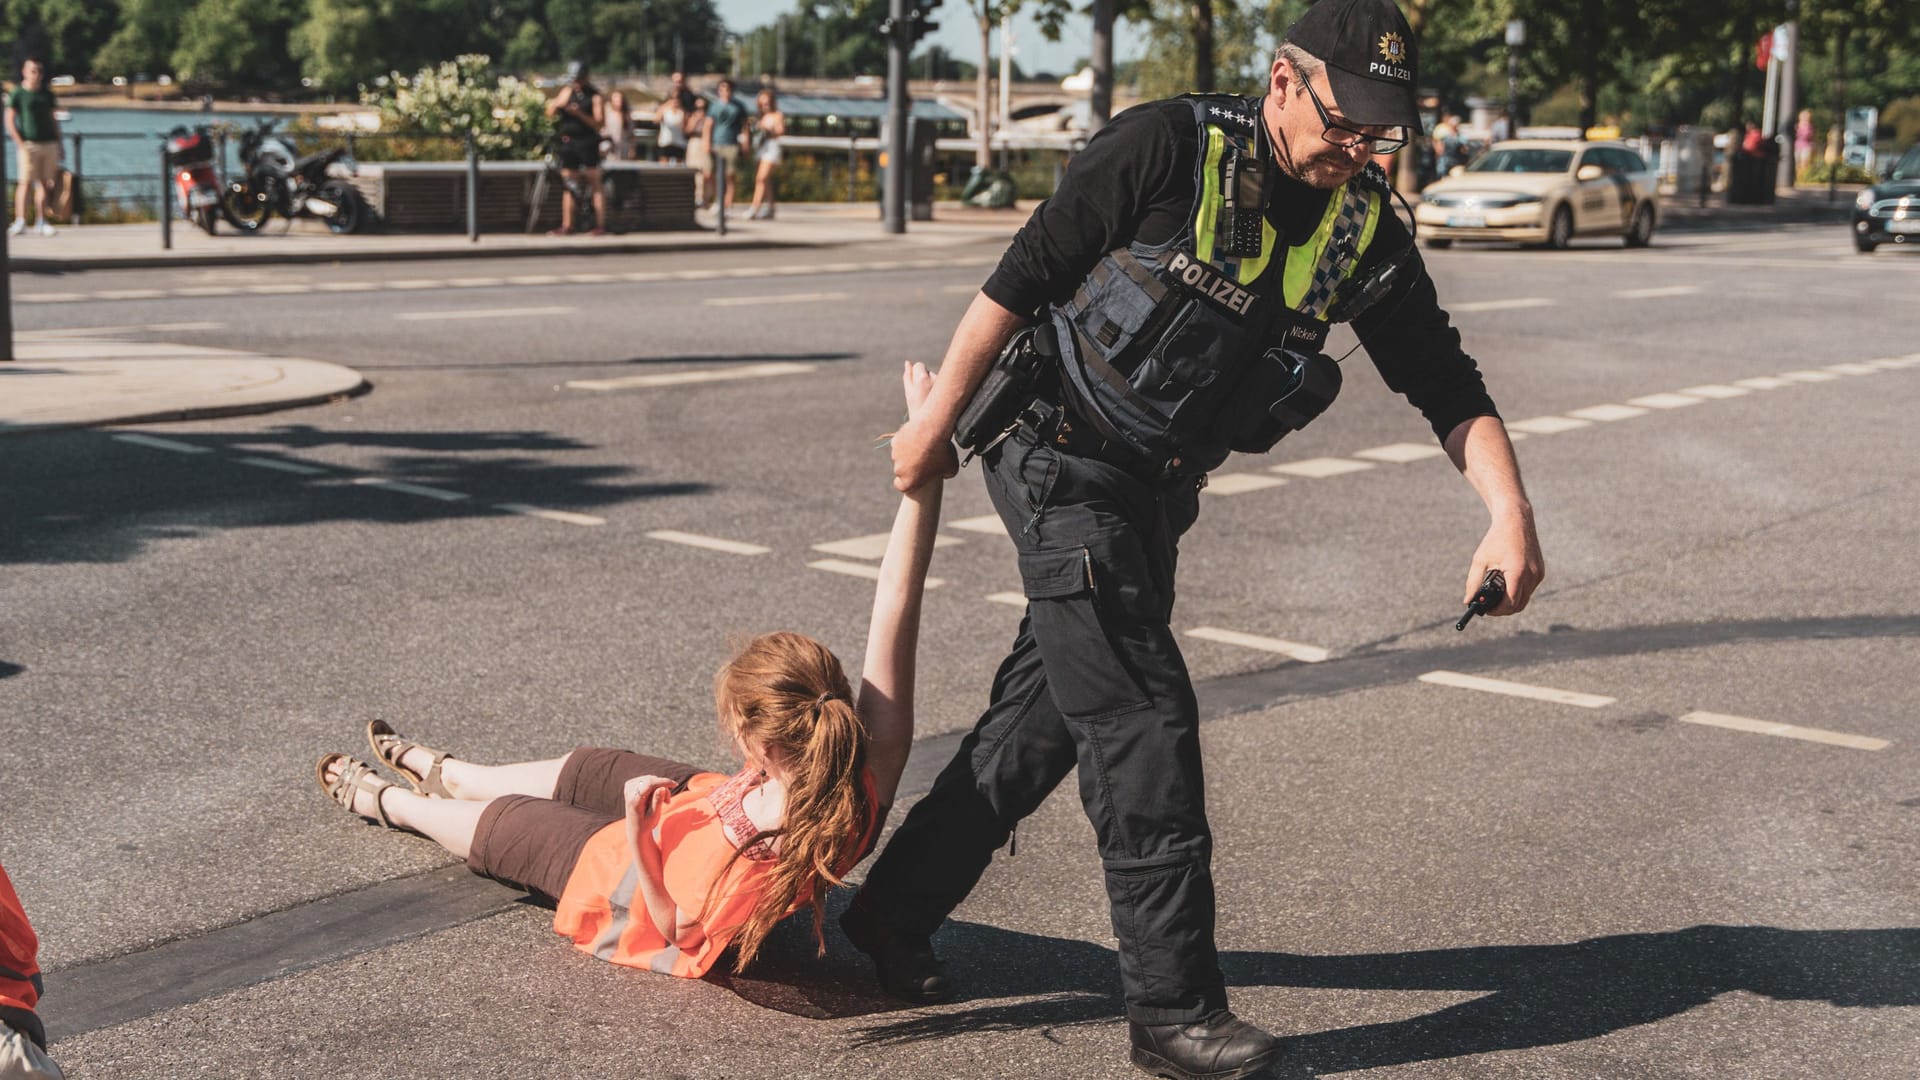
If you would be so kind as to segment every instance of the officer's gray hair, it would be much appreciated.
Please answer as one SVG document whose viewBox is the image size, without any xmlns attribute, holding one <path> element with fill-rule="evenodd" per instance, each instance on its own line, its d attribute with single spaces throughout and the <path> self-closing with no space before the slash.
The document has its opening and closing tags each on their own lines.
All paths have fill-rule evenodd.
<svg viewBox="0 0 1920 1080">
<path fill-rule="evenodd" d="M 1303 83 L 1320 73 L 1324 68 L 1324 62 L 1292 42 L 1282 42 L 1276 49 L 1275 58 L 1287 60 L 1294 70 L 1299 81 Z"/>
</svg>

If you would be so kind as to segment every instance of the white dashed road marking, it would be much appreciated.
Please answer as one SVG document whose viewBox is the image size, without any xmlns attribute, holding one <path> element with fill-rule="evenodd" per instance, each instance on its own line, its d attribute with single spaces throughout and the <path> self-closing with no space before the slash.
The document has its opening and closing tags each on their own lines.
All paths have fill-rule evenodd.
<svg viewBox="0 0 1920 1080">
<path fill-rule="evenodd" d="M 1283 655 L 1302 662 L 1317 663 L 1327 660 L 1331 655 L 1329 650 L 1316 646 L 1211 627 L 1198 627 L 1186 631 L 1186 636 Z"/>
<path fill-rule="evenodd" d="M 1604 404 L 1570 411 L 1566 415 L 1579 419 L 1603 422 L 1612 422 L 1647 415 L 1650 410 L 1630 406 L 1614 404 Z"/>
<path fill-rule="evenodd" d="M 571 306 L 540 306 L 542 307 L 498 308 L 398 313 L 394 317 L 397 321 L 431 321 L 550 316 L 577 313 L 579 308 Z"/>
<path fill-rule="evenodd" d="M 1855 376 L 1879 374 L 1881 369 L 1865 363 L 1841 363 L 1827 366 L 1825 370 Z"/>
<path fill-rule="evenodd" d="M 1402 442 L 1354 452 L 1353 457 L 1389 463 L 1402 464 L 1444 455 L 1446 451 L 1438 445 L 1425 443 L 1419 444 Z"/>
<path fill-rule="evenodd" d="M 804 293 L 770 294 L 740 297 L 725 297 L 711 298 L 704 301 L 704 305 L 726 307 L 800 303 L 845 299 L 848 294 L 839 292 L 825 292 L 823 293 Z"/>
<path fill-rule="evenodd" d="M 237 463 L 254 467 L 299 475 L 321 475 L 328 471 L 322 468 L 295 462 L 277 459 L 256 457 L 243 457 L 237 459 Z"/>
<path fill-rule="evenodd" d="M 113 436 L 118 441 L 153 449 L 185 454 L 204 454 L 213 452 L 210 448 L 137 433 L 124 433 Z"/>
<path fill-rule="evenodd" d="M 1828 371 L 1816 370 L 1801 370 L 1782 373 L 1781 378 L 1797 382 L 1813 383 L 1836 380 L 1840 377 Z"/>
<path fill-rule="evenodd" d="M 1701 291 L 1701 287 L 1696 285 L 1674 286 L 1634 289 L 1615 292 L 1613 296 L 1623 299 L 1641 299 L 1695 295 Z"/>
<path fill-rule="evenodd" d="M 1437 670 L 1420 675 L 1419 681 L 1433 684 L 1590 708 L 1598 708 L 1614 703 L 1616 698 L 1480 677 L 1444 670 Z"/>
<path fill-rule="evenodd" d="M 814 365 L 788 362 L 767 363 L 684 371 L 655 373 L 600 380 L 576 380 L 565 383 L 568 388 L 599 391 L 666 386 L 801 374 L 814 370 Z"/>
<path fill-rule="evenodd" d="M 1700 404 L 1704 399 L 1683 394 L 1673 393 L 1658 393 L 1635 398 L 1628 399 L 1628 403 L 1638 407 L 1667 410 Z"/>
<path fill-rule="evenodd" d="M 883 558 L 891 533 L 879 533 L 837 541 L 812 544 L 812 549 L 827 554 L 852 558 L 876 560 Z M 935 534 L 934 548 L 954 546 L 964 543 L 961 539 Z"/>
<path fill-rule="evenodd" d="M 1513 422 L 1505 425 L 1511 430 L 1534 434 L 1554 434 L 1589 426 L 1590 421 L 1560 416 L 1544 416 Z"/>
<path fill-rule="evenodd" d="M 1769 735 L 1870 751 L 1883 750 L 1892 744 L 1888 740 L 1730 715 L 1696 711 L 1682 715 L 1679 719 L 1684 722 L 1718 727 L 1751 733 Z"/>
<path fill-rule="evenodd" d="M 428 498 L 446 502 L 464 501 L 470 497 L 465 493 L 377 477 L 355 477 L 350 482 L 356 485 L 377 487 L 399 493 Z"/>
<path fill-rule="evenodd" d="M 838 559 L 815 560 L 805 564 L 810 568 L 878 581 L 880 575 L 880 567 L 873 564 L 852 562 Z M 944 579 L 929 576 L 925 581 L 925 588 L 935 588 L 944 584 Z"/>
<path fill-rule="evenodd" d="M 1024 593 L 1015 591 L 1003 591 L 989 594 L 984 598 L 990 602 L 1011 606 L 1023 608 L 1027 606 L 1028 600 Z"/>
<path fill-rule="evenodd" d="M 556 510 L 516 503 L 495 504 L 495 508 L 520 515 L 580 526 L 601 526 L 606 524 L 605 519 L 597 516 L 574 512 Z"/>
<path fill-rule="evenodd" d="M 1760 376 L 1735 381 L 1734 385 L 1751 389 L 1762 390 L 1770 390 L 1784 388 L 1794 385 L 1791 380 L 1772 376 Z"/>
<path fill-rule="evenodd" d="M 1340 458 L 1313 458 L 1272 466 L 1269 471 L 1306 478 L 1325 478 L 1375 468 L 1372 463 Z"/>
<path fill-rule="evenodd" d="M 1465 313 L 1513 310 L 1552 306 L 1557 302 L 1549 298 L 1533 297 L 1502 300 L 1471 302 L 1449 306 L 1448 311 Z"/>
<path fill-rule="evenodd" d="M 732 554 L 747 556 L 755 556 L 769 553 L 771 548 L 755 544 L 671 530 L 655 530 L 644 534 L 653 539 Z"/>
<path fill-rule="evenodd" d="M 1704 385 L 1684 388 L 1678 393 L 1710 399 L 1727 399 L 1735 397 L 1746 396 L 1750 391 L 1739 387 L 1717 384 Z"/>
<path fill-rule="evenodd" d="M 1204 494 L 1219 496 L 1231 496 L 1283 485 L 1287 482 L 1283 478 L 1251 473 L 1227 473 L 1212 475 L 1202 490 Z"/>
</svg>

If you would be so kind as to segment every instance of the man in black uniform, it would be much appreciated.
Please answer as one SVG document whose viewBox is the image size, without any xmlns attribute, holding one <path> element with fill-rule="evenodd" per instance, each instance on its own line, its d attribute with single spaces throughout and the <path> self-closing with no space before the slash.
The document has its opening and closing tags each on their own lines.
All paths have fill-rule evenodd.
<svg viewBox="0 0 1920 1080">
<path fill-rule="evenodd" d="M 568 81 L 546 105 L 546 114 L 555 120 L 556 154 L 563 178 L 561 225 L 550 235 L 570 235 L 574 230 L 576 207 L 575 188 L 583 179 L 589 192 L 595 216 L 591 235 L 604 236 L 607 219 L 599 143 L 605 119 L 605 99 L 590 81 L 587 65 L 581 61 L 571 61 L 567 70 Z"/>
<path fill-rule="evenodd" d="M 952 991 L 929 941 L 1021 819 L 1075 768 L 1103 859 L 1135 1064 L 1160 1076 L 1226 1078 L 1254 1073 L 1279 1058 L 1279 1041 L 1229 1012 L 1214 943 L 1214 899 L 1194 692 L 1169 624 L 1178 538 L 1195 520 L 1204 475 L 1234 451 L 1261 452 L 1317 415 L 1339 390 L 1339 368 L 1323 352 L 1329 322 L 1351 321 L 1386 382 L 1419 409 L 1489 510 L 1493 523 L 1471 559 L 1468 596 L 1492 568 L 1504 572 L 1508 594 L 1493 615 L 1521 611 L 1544 572 L 1531 515 L 1506 431 L 1445 313 L 1370 156 L 1402 146 L 1418 129 L 1412 35 L 1393 0 L 1319 0 L 1290 30 L 1273 63 L 1266 97 L 1194 96 L 1132 108 L 1095 137 L 1018 236 L 956 330 L 927 412 L 894 436 L 896 486 L 909 491 L 940 469 L 956 420 L 1004 346 L 1027 325 L 1039 321 L 1046 373 L 1004 438 L 981 455 L 990 495 L 1016 545 L 1028 611 L 979 725 L 893 837 L 841 923 L 892 993 L 919 1002 L 946 1000 Z"/>
</svg>

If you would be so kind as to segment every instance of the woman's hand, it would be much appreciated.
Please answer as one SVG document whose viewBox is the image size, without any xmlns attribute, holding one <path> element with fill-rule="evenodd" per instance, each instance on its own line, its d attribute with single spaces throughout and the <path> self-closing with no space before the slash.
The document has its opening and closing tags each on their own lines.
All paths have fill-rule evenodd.
<svg viewBox="0 0 1920 1080">
<path fill-rule="evenodd" d="M 645 775 L 628 780 L 623 790 L 624 802 L 629 823 L 637 824 L 650 818 L 662 808 L 670 796 L 676 782 L 670 779 L 651 775 Z"/>
</svg>

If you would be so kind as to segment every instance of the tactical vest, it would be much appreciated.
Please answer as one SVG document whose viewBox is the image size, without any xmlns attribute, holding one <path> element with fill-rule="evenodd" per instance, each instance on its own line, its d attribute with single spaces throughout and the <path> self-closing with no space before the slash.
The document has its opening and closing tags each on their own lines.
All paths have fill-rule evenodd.
<svg viewBox="0 0 1920 1080">
<path fill-rule="evenodd" d="M 1332 193 L 1316 231 L 1300 246 L 1287 247 L 1266 218 L 1267 174 L 1278 167 L 1267 161 L 1259 101 L 1226 95 L 1190 95 L 1199 137 L 1193 206 L 1181 231 L 1162 245 L 1132 244 L 1105 254 L 1070 300 L 1049 310 L 1061 350 L 1062 389 L 1073 410 L 1111 442 L 1173 472 L 1192 474 L 1216 468 L 1233 451 L 1260 453 L 1316 415 L 1339 389 L 1338 369 L 1323 352 L 1336 290 L 1351 276 L 1375 234 L 1385 191 L 1366 173 Z M 1300 382 L 1302 360 L 1311 357 L 1331 388 L 1311 415 L 1291 415 L 1283 400 Z"/>
</svg>

